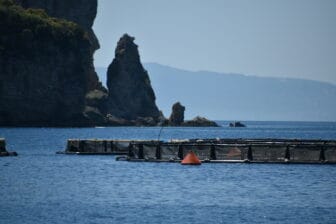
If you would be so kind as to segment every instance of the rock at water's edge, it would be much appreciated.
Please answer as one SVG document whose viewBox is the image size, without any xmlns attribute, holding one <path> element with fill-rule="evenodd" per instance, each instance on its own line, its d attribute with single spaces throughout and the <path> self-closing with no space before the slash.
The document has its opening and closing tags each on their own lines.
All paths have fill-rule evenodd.
<svg viewBox="0 0 336 224">
<path fill-rule="evenodd" d="M 108 113 L 116 117 L 127 120 L 137 120 L 139 118 L 153 118 L 156 122 L 160 114 L 155 102 L 155 95 L 151 85 L 149 77 L 146 71 L 141 64 L 138 50 L 138 46 L 134 42 L 134 37 L 129 36 L 128 34 L 124 34 L 118 42 L 115 52 L 115 57 L 108 68 L 107 77 L 107 84 L 109 93 L 107 106 L 108 110 Z"/>
<path fill-rule="evenodd" d="M 231 122 L 229 125 L 229 127 L 246 127 L 246 125 L 240 122 Z"/>
<path fill-rule="evenodd" d="M 0 139 L 0 152 L 3 153 L 1 152 L 6 152 L 6 146 L 5 139 L 1 138 Z"/>
<path fill-rule="evenodd" d="M 0 157 L 11 156 L 15 156 L 19 155 L 15 152 L 8 152 L 6 149 L 6 144 L 5 139 L 1 138 L 0 139 Z"/>
<path fill-rule="evenodd" d="M 180 126 L 184 121 L 184 116 L 185 108 L 179 101 L 172 106 L 172 112 L 169 119 L 169 125 L 174 126 Z"/>
<path fill-rule="evenodd" d="M 185 122 L 181 124 L 181 126 L 196 127 L 219 127 L 219 126 L 216 122 L 212 121 L 209 120 L 203 117 L 198 116 L 193 119 Z"/>
</svg>

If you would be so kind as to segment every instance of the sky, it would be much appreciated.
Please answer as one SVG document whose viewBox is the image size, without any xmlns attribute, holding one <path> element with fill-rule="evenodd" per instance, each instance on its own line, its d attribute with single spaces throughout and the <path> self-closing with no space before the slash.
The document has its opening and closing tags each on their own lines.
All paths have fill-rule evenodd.
<svg viewBox="0 0 336 224">
<path fill-rule="evenodd" d="M 336 84 L 336 1 L 332 0 L 191 0 L 171 0 L 167 1 L 159 0 L 98 0 L 98 12 L 94 26 L 94 30 L 100 42 L 101 48 L 95 54 L 95 66 L 106 67 L 112 62 L 117 41 L 125 32 L 136 38 L 135 42 L 138 44 L 142 62 L 154 62 L 182 69 L 194 71 L 203 70 L 227 73 L 236 73 L 261 76 L 302 78 L 330 82 Z"/>
</svg>

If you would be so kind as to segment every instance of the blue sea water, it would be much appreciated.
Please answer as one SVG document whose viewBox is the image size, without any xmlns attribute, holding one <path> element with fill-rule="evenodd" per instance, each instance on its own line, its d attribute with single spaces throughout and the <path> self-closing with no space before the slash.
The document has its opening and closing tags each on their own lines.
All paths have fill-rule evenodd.
<svg viewBox="0 0 336 224">
<path fill-rule="evenodd" d="M 19 157 L 0 157 L 0 224 L 25 223 L 29 224 L 42 223 L 98 223 L 224 223 L 336 223 L 336 166 L 331 165 L 231 164 L 206 164 L 196 167 L 182 166 L 176 163 L 140 163 L 116 162 L 114 156 L 80 156 L 56 155 L 55 151 L 64 150 L 67 138 L 153 139 L 157 139 L 160 128 L 117 127 L 107 128 L 0 128 L 0 137 L 6 137 L 8 150 L 18 151 Z M 336 123 L 282 122 L 246 122 L 248 128 L 227 128 L 227 122 L 220 122 L 224 127 L 216 128 L 164 128 L 160 138 L 166 140 L 180 138 L 287 138 L 310 139 L 336 139 Z"/>
</svg>

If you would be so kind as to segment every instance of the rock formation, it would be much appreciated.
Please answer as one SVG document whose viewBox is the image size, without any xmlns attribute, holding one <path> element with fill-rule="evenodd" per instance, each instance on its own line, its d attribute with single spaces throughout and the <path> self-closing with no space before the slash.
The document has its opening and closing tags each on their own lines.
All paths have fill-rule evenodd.
<svg viewBox="0 0 336 224">
<path fill-rule="evenodd" d="M 92 44 L 85 31 L 79 26 L 74 23 L 50 17 L 42 10 L 25 10 L 7 0 L 0 0 L 0 120 L 0 126 L 74 126 L 87 125 L 83 113 L 85 109 L 85 96 L 90 89 L 92 67 Z M 57 2 L 70 2 L 66 0 Z M 27 3 L 31 1 L 21 1 Z"/>
<path fill-rule="evenodd" d="M 156 124 L 160 114 L 160 113 L 155 103 L 155 95 L 151 85 L 149 77 L 146 71 L 141 64 L 138 50 L 138 46 L 134 42 L 134 37 L 125 34 L 120 39 L 115 50 L 115 57 L 108 68 L 107 76 L 108 96 L 108 113 L 119 118 L 130 120 L 137 120 L 140 122 L 145 121 L 153 124 L 152 118 Z"/>
<path fill-rule="evenodd" d="M 172 112 L 168 122 L 169 127 L 170 126 L 178 126 L 197 127 L 218 127 L 218 124 L 203 117 L 198 116 L 191 120 L 185 121 L 184 120 L 184 116 L 185 108 L 179 101 L 172 106 Z"/>
<path fill-rule="evenodd" d="M 93 32 L 92 27 L 97 11 L 97 0 L 0 0 L 0 126 L 84 126 L 107 125 L 136 125 L 143 126 L 166 125 L 183 125 L 184 115 L 184 106 L 174 109 L 169 122 L 158 109 L 155 102 L 155 96 L 147 72 L 142 66 L 137 46 L 134 42 L 134 38 L 126 34 L 121 37 L 115 51 L 115 57 L 108 69 L 107 78 L 108 90 L 103 87 L 99 81 L 93 65 L 93 52 L 99 48 L 99 43 Z M 183 112 L 179 111 L 183 107 Z"/>
<path fill-rule="evenodd" d="M 86 31 L 90 41 L 91 49 L 91 56 L 92 58 L 95 50 L 99 49 L 99 42 L 92 29 L 93 24 L 97 13 L 97 0 L 14 0 L 24 8 L 28 8 L 43 9 L 50 16 L 63 19 L 77 23 L 82 28 Z M 101 83 L 99 83 L 98 77 L 95 71 L 93 64 L 93 60 L 91 57 L 90 62 L 91 61 L 90 65 L 87 69 L 88 83 L 88 90 L 101 89 L 102 87 Z"/>
<path fill-rule="evenodd" d="M 238 121 L 239 122 L 236 121 L 234 122 L 229 123 L 229 127 L 246 127 L 246 125 Z"/>
<path fill-rule="evenodd" d="M 6 144 L 5 139 L 0 138 L 0 157 L 11 156 L 15 156 L 19 155 L 15 152 L 8 152 L 6 149 Z"/>
<path fill-rule="evenodd" d="M 174 126 L 180 126 L 184 121 L 184 115 L 185 107 L 180 104 L 180 102 L 176 102 L 172 107 L 172 112 L 169 119 L 169 125 Z"/>
<path fill-rule="evenodd" d="M 7 152 L 6 147 L 5 139 L 0 138 L 0 153 L 2 153 Z"/>
<path fill-rule="evenodd" d="M 219 126 L 216 122 L 208 120 L 209 119 L 202 117 L 198 116 L 193 119 L 188 121 L 185 121 L 182 125 L 182 126 L 193 127 L 217 127 Z"/>
</svg>

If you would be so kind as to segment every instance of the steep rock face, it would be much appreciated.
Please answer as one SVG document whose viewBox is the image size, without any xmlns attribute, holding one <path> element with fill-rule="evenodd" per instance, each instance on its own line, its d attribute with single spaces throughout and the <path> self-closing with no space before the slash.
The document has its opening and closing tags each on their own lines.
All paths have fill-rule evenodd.
<svg viewBox="0 0 336 224">
<path fill-rule="evenodd" d="M 184 115 L 185 107 L 180 104 L 182 103 L 178 102 L 172 106 L 172 111 L 171 115 L 169 119 L 169 124 L 173 126 L 180 126 L 184 121 Z"/>
<path fill-rule="evenodd" d="M 31 8 L 44 9 L 48 15 L 53 16 L 51 17 L 61 18 L 66 20 L 75 22 L 88 32 L 92 47 L 93 51 L 99 49 L 99 42 L 92 29 L 93 24 L 97 13 L 97 0 L 14 0 L 24 8 Z"/>
<path fill-rule="evenodd" d="M 92 62 L 91 43 L 83 29 L 74 23 L 52 18 L 40 10 L 24 10 L 19 6 L 13 5 L 10 1 L 0 0 L 0 119 L 0 125 L 29 126 L 63 126 L 82 125 L 84 121 L 83 113 L 85 106 L 85 96 L 88 89 L 89 78 L 87 74 Z"/>
<path fill-rule="evenodd" d="M 128 120 L 134 120 L 139 118 L 150 117 L 157 120 L 160 115 L 160 113 L 155 103 L 155 95 L 151 85 L 147 71 L 143 67 L 140 61 L 140 57 L 138 51 L 138 47 L 134 42 L 134 38 L 126 34 L 120 38 L 115 51 L 115 57 L 114 59 L 108 68 L 107 77 L 107 84 L 109 92 L 108 101 L 108 112 L 113 115 Z"/>
<path fill-rule="evenodd" d="M 45 10 L 47 14 L 53 17 L 59 18 L 74 22 L 81 26 L 87 33 L 90 41 L 91 47 L 91 57 L 93 57 L 95 50 L 99 49 L 99 42 L 92 29 L 93 24 L 97 13 L 97 0 L 14 0 L 24 8 L 30 8 L 41 9 Z M 93 63 L 93 59 L 91 58 L 92 63 L 90 63 L 88 69 L 87 67 L 88 84 L 87 86 L 88 90 L 101 89 L 104 87 L 99 82 L 98 77 L 95 71 Z"/>
</svg>

